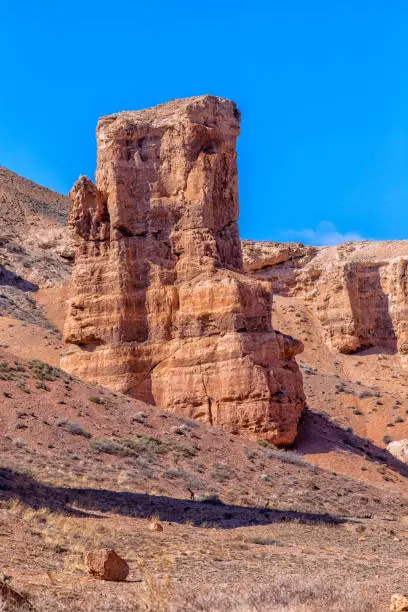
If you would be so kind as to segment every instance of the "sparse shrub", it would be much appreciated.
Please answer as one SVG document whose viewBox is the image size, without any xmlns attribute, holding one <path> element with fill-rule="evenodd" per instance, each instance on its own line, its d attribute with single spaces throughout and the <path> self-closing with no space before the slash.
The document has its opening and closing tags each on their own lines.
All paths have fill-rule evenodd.
<svg viewBox="0 0 408 612">
<path fill-rule="evenodd" d="M 39 389 L 41 389 L 49 392 L 50 391 L 50 387 L 43 382 L 39 382 L 36 384 L 36 388 Z"/>
<path fill-rule="evenodd" d="M 164 477 L 170 479 L 175 479 L 182 478 L 186 476 L 186 474 L 184 470 L 180 468 L 168 468 L 164 473 Z"/>
<path fill-rule="evenodd" d="M 388 443 L 392 442 L 392 437 L 387 435 L 385 435 L 382 439 L 385 444 L 390 444 Z"/>
<path fill-rule="evenodd" d="M 370 397 L 374 397 L 375 395 L 376 394 L 370 391 L 364 391 L 359 394 L 359 398 L 362 399 Z"/>
<path fill-rule="evenodd" d="M 211 473 L 211 477 L 218 481 L 223 483 L 227 481 L 231 478 L 232 474 L 228 467 L 224 464 L 221 464 L 218 463 L 214 464 L 213 469 Z"/>
<path fill-rule="evenodd" d="M 180 452 L 181 455 L 186 458 L 191 458 L 196 456 L 198 448 L 194 447 L 187 447 L 179 445 L 174 445 L 173 448 L 176 452 Z"/>
<path fill-rule="evenodd" d="M 18 448 L 24 448 L 26 445 L 26 441 L 21 438 L 17 438 L 13 440 L 13 444 Z"/>
<path fill-rule="evenodd" d="M 100 453 L 114 454 L 125 454 L 123 451 L 125 450 L 123 444 L 121 444 L 112 440 L 104 439 L 95 439 L 90 442 L 92 449 Z"/>
<path fill-rule="evenodd" d="M 199 501 L 203 503 L 214 505 L 224 505 L 222 501 L 217 494 L 211 494 L 201 498 Z"/>
<path fill-rule="evenodd" d="M 27 394 L 29 394 L 31 393 L 30 389 L 28 389 L 25 385 L 25 383 L 20 383 L 18 386 L 19 389 L 23 392 Z"/>
<path fill-rule="evenodd" d="M 131 420 L 134 422 L 138 422 L 137 423 L 145 425 L 145 422 L 143 418 L 139 417 L 135 417 Z"/>
<path fill-rule="evenodd" d="M 253 544 L 269 546 L 274 546 L 279 545 L 278 541 L 274 539 L 266 537 L 255 537 L 251 540 Z"/>
<path fill-rule="evenodd" d="M 184 424 L 179 424 L 181 425 L 176 425 L 171 427 L 170 430 L 170 432 L 178 435 L 185 435 L 188 430 L 189 432 L 189 428 Z"/>
<path fill-rule="evenodd" d="M 102 405 L 106 403 L 106 401 L 103 397 L 90 395 L 92 396 L 87 397 L 90 402 Z"/>
<path fill-rule="evenodd" d="M 160 439 L 149 436 L 139 435 L 133 439 L 128 439 L 123 442 L 124 446 L 137 454 L 141 453 L 139 452 L 151 451 L 158 454 L 163 454 L 167 452 L 168 448 Z"/>
<path fill-rule="evenodd" d="M 91 434 L 81 425 L 77 423 L 73 422 L 67 422 L 65 426 L 65 429 L 70 433 L 74 435 L 78 435 L 82 436 L 86 438 L 91 438 Z"/>
<path fill-rule="evenodd" d="M 302 466 L 306 465 L 302 457 L 294 451 L 286 450 L 277 448 L 275 449 L 270 449 L 267 454 L 267 458 L 272 459 L 270 458 L 275 458 L 280 460 L 286 463 L 297 465 L 302 465 Z"/>
<path fill-rule="evenodd" d="M 97 439 L 91 441 L 91 447 L 97 452 L 127 456 L 137 455 L 148 452 L 156 454 L 166 454 L 170 449 L 169 445 L 165 444 L 161 440 L 149 436 L 137 435 L 137 438 L 118 441 L 107 439 Z"/>
<path fill-rule="evenodd" d="M 73 435 L 78 435 L 82 436 L 86 438 L 91 438 L 91 434 L 81 425 L 75 422 L 71 422 L 64 417 L 58 419 L 56 423 L 58 427 L 61 427 Z"/>
<path fill-rule="evenodd" d="M 269 448 L 270 446 L 268 441 L 263 439 L 259 439 L 255 442 L 261 446 L 266 447 L 264 448 Z"/>
<path fill-rule="evenodd" d="M 40 380 L 46 380 L 52 382 L 61 377 L 64 373 L 59 368 L 52 366 L 38 359 L 35 359 L 28 362 L 28 366 L 32 373 L 34 377 Z"/>
<path fill-rule="evenodd" d="M 246 451 L 246 455 L 249 460 L 252 460 L 258 457 L 258 454 L 254 451 L 248 451 L 250 450 Z"/>
<path fill-rule="evenodd" d="M 394 422 L 397 423 L 403 423 L 404 421 L 404 419 L 400 416 L 398 416 L 395 420 Z"/>
<path fill-rule="evenodd" d="M 362 412 L 358 409 L 353 409 L 353 414 L 359 416 L 363 415 L 362 414 Z"/>
<path fill-rule="evenodd" d="M 25 368 L 18 363 L 19 362 L 15 360 L 14 365 L 12 365 L 6 361 L 2 361 L 0 364 L 0 380 L 17 380 L 21 379 L 22 372 L 25 372 Z"/>
</svg>

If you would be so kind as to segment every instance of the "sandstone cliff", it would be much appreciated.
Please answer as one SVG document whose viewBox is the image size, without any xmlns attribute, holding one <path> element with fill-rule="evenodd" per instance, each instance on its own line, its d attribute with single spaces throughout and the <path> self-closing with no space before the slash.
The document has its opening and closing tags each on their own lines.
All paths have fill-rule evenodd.
<svg viewBox="0 0 408 612">
<path fill-rule="evenodd" d="M 275 243 L 243 241 L 243 251 L 246 270 L 256 277 L 270 282 L 274 292 L 282 295 L 302 297 L 314 304 L 323 335 L 330 348 L 339 352 L 347 353 L 374 346 L 380 346 L 392 351 L 396 350 L 403 355 L 408 354 L 408 241 L 368 242 L 370 241 L 348 243 L 333 247 L 310 247 L 296 243 Z"/>
<path fill-rule="evenodd" d="M 239 112 L 233 102 L 209 96 L 175 101 L 144 111 L 119 113 L 101 119 L 97 126 L 98 162 L 95 185 L 85 177 L 79 179 L 71 193 L 74 204 L 70 222 L 76 238 L 77 247 L 70 300 L 65 328 L 65 340 L 70 348 L 63 360 L 63 367 L 85 379 L 97 382 L 168 409 L 238 433 L 265 438 L 279 444 L 292 443 L 297 431 L 297 424 L 304 402 L 301 376 L 294 356 L 302 350 L 301 343 L 272 329 L 270 284 L 243 275 L 242 256 L 237 223 L 238 215 L 237 174 L 235 145 L 239 130 Z"/>
</svg>

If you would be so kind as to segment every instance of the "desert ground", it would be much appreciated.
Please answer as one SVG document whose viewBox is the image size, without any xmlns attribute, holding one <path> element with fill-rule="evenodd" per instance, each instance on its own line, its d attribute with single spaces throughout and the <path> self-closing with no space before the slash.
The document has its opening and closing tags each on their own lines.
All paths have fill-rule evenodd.
<svg viewBox="0 0 408 612">
<path fill-rule="evenodd" d="M 60 359 L 66 349 L 62 336 L 68 287 L 74 254 L 66 226 L 70 201 L 1 168 L 0 177 L 0 558 L 2 609 L 67 610 L 73 611 L 120 610 L 172 611 L 183 610 L 375 611 L 388 610 L 391 595 L 408 591 L 406 564 L 408 537 L 407 483 L 408 466 L 387 452 L 388 442 L 408 438 L 408 389 L 406 364 L 398 352 L 378 345 L 349 354 L 336 352 L 328 346 L 312 303 L 302 296 L 273 295 L 273 328 L 303 341 L 305 351 L 296 357 L 302 372 L 307 403 L 292 448 L 278 448 L 261 438 L 252 440 L 200 423 L 76 377 L 60 369 Z M 113 548 L 131 567 L 126 582 L 105 582 L 89 576 L 83 561 L 83 552 L 97 548 Z M 158 520 L 163 531 L 149 529 Z"/>
</svg>

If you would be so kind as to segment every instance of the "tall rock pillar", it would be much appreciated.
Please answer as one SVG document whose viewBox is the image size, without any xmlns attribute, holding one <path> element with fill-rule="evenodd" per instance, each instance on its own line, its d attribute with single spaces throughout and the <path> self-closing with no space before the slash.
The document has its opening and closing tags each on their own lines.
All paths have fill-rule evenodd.
<svg viewBox="0 0 408 612">
<path fill-rule="evenodd" d="M 98 162 L 95 185 L 83 176 L 72 189 L 71 225 L 76 238 L 77 248 L 65 334 L 68 349 L 63 361 L 64 368 L 87 380 L 99 383 L 175 412 L 245 435 L 261 437 L 279 444 L 292 443 L 297 431 L 297 424 L 304 402 L 302 379 L 294 356 L 303 349 L 300 343 L 273 330 L 271 319 L 272 299 L 269 284 L 245 276 L 242 271 L 242 256 L 237 223 L 238 215 L 237 171 L 235 146 L 239 130 L 239 112 L 233 102 L 210 96 L 202 96 L 172 102 L 141 111 L 120 113 L 102 118 L 97 126 Z"/>
</svg>

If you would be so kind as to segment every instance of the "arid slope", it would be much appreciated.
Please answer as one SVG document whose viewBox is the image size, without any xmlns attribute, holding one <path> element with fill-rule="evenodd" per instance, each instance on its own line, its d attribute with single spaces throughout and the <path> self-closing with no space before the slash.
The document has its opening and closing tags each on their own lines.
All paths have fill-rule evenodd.
<svg viewBox="0 0 408 612">
<path fill-rule="evenodd" d="M 383 436 L 408 437 L 406 414 L 408 403 L 403 357 L 378 346 L 353 355 L 337 354 L 326 343 L 314 305 L 302 295 L 276 295 L 274 299 L 274 327 L 303 340 L 306 352 L 299 356 L 309 408 L 303 418 L 294 451 L 277 450 L 263 440 L 251 441 L 181 418 L 118 393 L 80 381 L 57 368 L 63 348 L 59 331 L 64 321 L 64 291 L 70 272 L 70 260 L 58 253 L 60 240 L 44 249 L 39 244 L 53 214 L 39 215 L 32 245 L 16 253 L 9 220 L 6 224 L 9 237 L 2 248 L 7 257 L 7 275 L 0 279 L 2 297 L 11 286 L 13 300 L 29 298 L 32 304 L 26 308 L 0 304 L 0 566 L 4 583 L 26 594 L 37 610 L 99 611 L 104 610 L 292 610 L 296 612 L 331 610 L 338 612 L 379 611 L 387 608 L 391 593 L 406 590 L 405 556 L 408 539 L 408 515 L 406 509 L 407 468 L 386 452 Z M 82 560 L 84 549 L 113 546 L 131 565 L 130 581 L 113 585 L 88 578 Z M 65 244 L 66 237 L 57 197 L 56 229 Z M 161 521 L 163 532 L 149 531 L 152 516 Z"/>
</svg>

